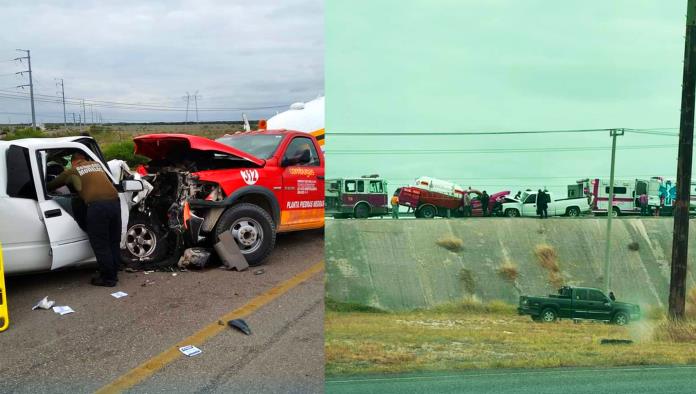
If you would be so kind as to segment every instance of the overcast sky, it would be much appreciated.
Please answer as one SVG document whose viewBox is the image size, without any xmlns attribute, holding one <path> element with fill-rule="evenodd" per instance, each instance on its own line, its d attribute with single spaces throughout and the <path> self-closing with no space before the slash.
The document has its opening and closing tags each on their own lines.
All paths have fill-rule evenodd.
<svg viewBox="0 0 696 394">
<path fill-rule="evenodd" d="M 668 128 L 655 130 L 663 135 L 628 133 L 618 139 L 617 174 L 626 178 L 651 175 L 674 176 L 676 172 L 676 134 L 679 123 L 686 0 L 654 1 L 441 0 L 383 1 L 356 0 L 352 2 L 328 2 L 326 7 L 327 47 L 326 85 L 327 95 L 327 151 L 329 174 L 336 177 L 379 173 L 388 179 L 392 187 L 412 183 L 417 176 L 428 175 L 491 191 L 544 187 L 565 195 L 566 185 L 580 178 L 609 176 L 610 140 L 608 132 L 533 135 L 384 137 L 339 135 L 343 132 L 448 132 L 588 129 L 621 127 L 630 128 Z"/>
<path fill-rule="evenodd" d="M 181 97 L 188 93 L 199 92 L 198 108 L 253 108 L 275 106 L 280 108 L 245 111 L 250 118 L 269 117 L 293 102 L 311 100 L 324 92 L 324 12 L 322 0 L 275 0 L 115 1 L 0 1 L 0 22 L 3 32 L 0 36 L 0 93 L 15 94 L 23 92 L 14 86 L 26 83 L 27 78 L 11 74 L 26 67 L 9 60 L 22 55 L 16 48 L 31 49 L 36 94 L 56 96 L 55 78 L 64 78 L 66 97 L 130 103 L 143 103 L 185 108 L 187 102 Z M 104 119 L 119 121 L 183 121 L 186 112 L 120 109 L 95 106 L 94 112 L 100 111 Z M 30 121 L 28 101 L 0 97 L 0 123 Z M 62 105 L 53 103 L 37 102 L 37 122 L 62 120 Z M 200 120 L 241 120 L 241 111 L 210 112 L 199 111 Z M 68 113 L 79 112 L 78 106 L 69 106 Z"/>
</svg>

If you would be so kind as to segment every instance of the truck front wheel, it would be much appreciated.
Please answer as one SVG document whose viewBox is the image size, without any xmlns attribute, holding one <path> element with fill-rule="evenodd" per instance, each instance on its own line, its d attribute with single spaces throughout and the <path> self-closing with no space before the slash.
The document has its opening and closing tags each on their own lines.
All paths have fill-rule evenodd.
<svg viewBox="0 0 696 394">
<path fill-rule="evenodd" d="M 510 217 L 519 217 L 520 215 L 519 211 L 518 210 L 513 208 L 510 208 L 505 210 L 505 216 Z"/>
<path fill-rule="evenodd" d="M 436 208 L 430 205 L 426 205 L 422 207 L 421 207 L 419 211 L 420 211 L 420 215 L 422 218 L 431 219 L 435 217 L 436 215 Z"/>
<path fill-rule="evenodd" d="M 240 203 L 229 208 L 223 213 L 218 222 L 215 229 L 215 240 L 218 241 L 221 234 L 229 231 L 233 236 L 241 252 L 250 266 L 256 266 L 262 264 L 274 247 L 276 236 L 276 231 L 274 223 L 269 213 L 262 208 L 256 205 L 248 203 Z"/>
<path fill-rule="evenodd" d="M 127 266 L 142 263 L 155 263 L 165 258 L 168 253 L 169 247 L 169 243 L 162 228 L 158 225 L 156 221 L 145 215 L 137 215 L 131 215 L 126 232 L 126 248 L 121 250 L 121 261 Z"/>
<path fill-rule="evenodd" d="M 543 310 L 540 316 L 542 321 L 545 323 L 550 323 L 556 321 L 557 317 L 556 311 L 550 308 L 548 308 Z"/>
<path fill-rule="evenodd" d="M 621 326 L 628 324 L 629 320 L 629 315 L 624 312 L 617 312 L 612 320 L 612 323 Z"/>
</svg>

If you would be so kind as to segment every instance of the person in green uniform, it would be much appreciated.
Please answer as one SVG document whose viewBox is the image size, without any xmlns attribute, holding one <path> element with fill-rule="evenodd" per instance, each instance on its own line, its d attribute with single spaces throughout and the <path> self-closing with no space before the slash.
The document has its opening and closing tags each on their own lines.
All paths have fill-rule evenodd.
<svg viewBox="0 0 696 394">
<path fill-rule="evenodd" d="M 78 151 L 71 156 L 71 167 L 65 170 L 54 179 L 47 184 L 48 190 L 52 191 L 64 185 L 72 186 L 87 207 L 85 220 L 86 230 L 99 267 L 99 276 L 92 279 L 91 284 L 98 286 L 114 287 L 118 281 L 117 275 L 120 259 L 121 215 L 118 193 L 116 189 L 100 163 L 90 160 L 85 153 Z"/>
</svg>

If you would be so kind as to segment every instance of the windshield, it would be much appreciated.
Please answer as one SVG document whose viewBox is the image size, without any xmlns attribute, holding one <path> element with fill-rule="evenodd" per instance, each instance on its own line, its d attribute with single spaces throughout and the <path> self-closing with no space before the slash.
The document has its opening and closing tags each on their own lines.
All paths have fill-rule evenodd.
<svg viewBox="0 0 696 394">
<path fill-rule="evenodd" d="M 260 134 L 248 135 L 241 134 L 239 135 L 227 136 L 217 139 L 216 141 L 226 145 L 240 150 L 262 159 L 269 159 L 275 152 L 284 136 L 279 134 L 264 135 Z"/>
</svg>

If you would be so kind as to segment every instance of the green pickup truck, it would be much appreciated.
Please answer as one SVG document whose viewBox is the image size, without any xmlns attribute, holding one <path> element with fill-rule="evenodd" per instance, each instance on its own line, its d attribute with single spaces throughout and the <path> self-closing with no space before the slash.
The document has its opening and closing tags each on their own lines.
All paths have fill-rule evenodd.
<svg viewBox="0 0 696 394">
<path fill-rule="evenodd" d="M 551 322 L 561 318 L 594 320 L 607 321 L 619 325 L 627 325 L 630 321 L 640 319 L 640 307 L 635 304 L 614 301 L 612 292 L 609 298 L 601 291 L 594 288 L 588 288 L 564 286 L 558 290 L 558 294 L 545 297 L 521 296 L 519 302 L 518 315 L 530 315 L 534 321 Z"/>
</svg>

